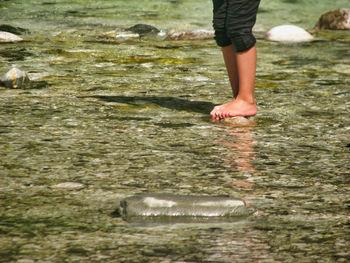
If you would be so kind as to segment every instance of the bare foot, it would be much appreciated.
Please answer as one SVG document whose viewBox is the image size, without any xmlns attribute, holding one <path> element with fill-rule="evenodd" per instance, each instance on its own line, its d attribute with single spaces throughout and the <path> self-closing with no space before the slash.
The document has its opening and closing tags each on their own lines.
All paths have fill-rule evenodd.
<svg viewBox="0 0 350 263">
<path fill-rule="evenodd" d="M 210 114 L 212 118 L 218 120 L 230 117 L 241 116 L 245 117 L 254 116 L 257 114 L 257 107 L 255 103 L 249 103 L 243 100 L 234 99 L 233 101 L 217 106 L 214 107 Z"/>
</svg>

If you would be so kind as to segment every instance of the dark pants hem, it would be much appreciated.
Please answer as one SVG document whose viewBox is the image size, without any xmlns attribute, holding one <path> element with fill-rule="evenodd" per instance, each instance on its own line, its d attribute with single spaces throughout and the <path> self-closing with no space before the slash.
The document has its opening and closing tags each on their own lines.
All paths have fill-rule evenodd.
<svg viewBox="0 0 350 263">
<path fill-rule="evenodd" d="M 236 52 L 243 52 L 249 49 L 255 45 L 256 40 L 252 32 L 252 29 L 256 21 L 256 17 L 260 1 L 261 0 L 213 0 L 213 25 L 215 32 L 215 39 L 218 46 L 224 47 L 232 44 L 235 48 Z"/>
</svg>

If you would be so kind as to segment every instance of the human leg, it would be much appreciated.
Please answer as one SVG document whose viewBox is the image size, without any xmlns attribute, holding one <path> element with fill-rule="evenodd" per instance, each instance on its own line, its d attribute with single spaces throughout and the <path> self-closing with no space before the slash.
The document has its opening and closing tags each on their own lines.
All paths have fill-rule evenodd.
<svg viewBox="0 0 350 263">
<path fill-rule="evenodd" d="M 237 65 L 237 54 L 236 54 L 234 46 L 232 44 L 221 48 L 223 49 L 222 50 L 222 51 L 225 64 L 232 90 L 233 96 L 235 98 L 237 97 L 239 88 L 239 81 Z"/>
<path fill-rule="evenodd" d="M 228 117 L 241 116 L 253 116 L 257 114 L 257 109 L 254 97 L 254 89 L 256 65 L 256 57 L 255 38 L 252 33 L 252 28 L 255 24 L 256 16 L 260 0 L 243 0 L 239 1 L 231 0 L 214 0 L 214 17 L 213 21 L 215 32 L 215 39 L 218 45 L 222 47 L 223 54 L 226 67 L 230 81 L 233 94 L 233 99 L 231 102 L 215 107 L 211 113 L 211 116 L 216 119 L 220 119 Z"/>
<path fill-rule="evenodd" d="M 242 116 L 248 117 L 249 116 L 253 116 L 257 114 L 257 108 L 254 96 L 255 73 L 256 69 L 256 50 L 255 46 L 246 51 L 238 53 L 235 57 L 236 59 L 236 72 L 237 76 L 233 83 L 238 83 L 238 89 L 237 96 L 234 96 L 233 100 L 229 102 L 215 107 L 210 114 L 212 118 L 217 120 L 229 117 Z M 231 78 L 235 77 L 235 67 L 233 61 L 226 63 L 229 67 L 228 72 L 229 76 L 231 75 L 230 82 Z M 228 52 L 224 52 L 224 58 L 226 54 L 226 60 L 228 60 L 233 53 Z"/>
</svg>

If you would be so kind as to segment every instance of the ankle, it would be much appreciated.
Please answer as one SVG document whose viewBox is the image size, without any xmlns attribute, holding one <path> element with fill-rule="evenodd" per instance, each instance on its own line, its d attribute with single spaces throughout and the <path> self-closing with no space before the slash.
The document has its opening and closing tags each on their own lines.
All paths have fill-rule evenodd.
<svg viewBox="0 0 350 263">
<path fill-rule="evenodd" d="M 255 106 L 256 102 L 254 97 L 247 97 L 238 96 L 234 99 L 237 101 L 239 101 L 249 104 L 254 104 Z"/>
</svg>

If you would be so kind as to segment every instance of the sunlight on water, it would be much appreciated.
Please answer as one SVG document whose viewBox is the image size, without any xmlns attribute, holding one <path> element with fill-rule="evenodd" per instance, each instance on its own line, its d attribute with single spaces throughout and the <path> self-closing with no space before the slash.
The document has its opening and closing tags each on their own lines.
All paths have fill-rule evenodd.
<svg viewBox="0 0 350 263">
<path fill-rule="evenodd" d="M 15 44 L 0 44 L 0 75 L 15 66 L 37 77 L 30 89 L 0 89 L 0 262 L 349 262 L 350 162 L 349 111 L 350 35 L 348 31 L 324 31 L 313 33 L 317 40 L 309 43 L 283 45 L 264 40 L 264 33 L 275 25 L 292 24 L 311 30 L 322 13 L 338 7 L 349 7 L 346 0 L 262 0 L 255 31 L 257 38 L 258 60 L 256 91 L 259 114 L 246 122 L 211 122 L 208 115 L 214 105 L 230 100 L 231 95 L 220 51 L 213 40 L 197 41 L 165 41 L 160 36 L 124 39 L 111 36 L 139 23 L 153 25 L 165 33 L 201 29 L 211 30 L 211 1 L 178 0 L 84 1 L 0 0 L 0 23 L 27 29 L 21 36 L 26 40 Z M 239 222 L 224 223 L 133 225 L 113 216 L 119 200 L 138 193 L 168 193 L 186 195 L 228 195 L 244 199 L 255 213 L 247 219 Z"/>
</svg>

